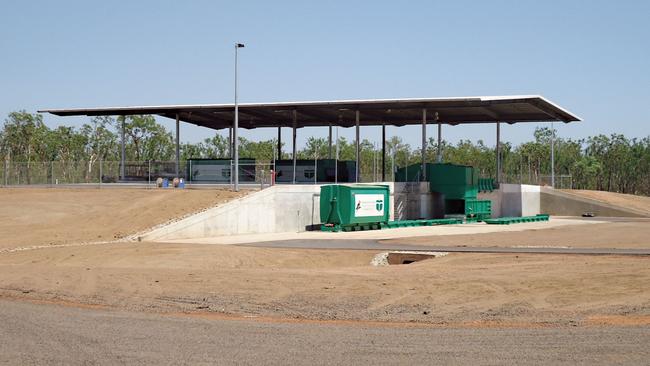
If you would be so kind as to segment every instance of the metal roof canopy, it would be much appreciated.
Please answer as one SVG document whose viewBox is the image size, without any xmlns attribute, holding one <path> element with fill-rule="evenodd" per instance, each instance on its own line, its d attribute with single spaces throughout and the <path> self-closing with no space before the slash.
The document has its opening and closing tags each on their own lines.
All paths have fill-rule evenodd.
<svg viewBox="0 0 650 366">
<path fill-rule="evenodd" d="M 328 126 L 355 127 L 356 110 L 359 112 L 359 126 L 384 125 L 404 126 L 422 124 L 422 109 L 429 111 L 430 122 L 454 125 L 463 124 L 504 122 L 509 124 L 525 122 L 546 122 L 559 121 L 567 123 L 581 120 L 579 117 L 538 95 L 526 95 L 522 96 L 504 96 L 437 98 L 387 99 L 264 103 L 247 103 L 239 104 L 239 127 L 249 129 L 268 127 L 294 127 L 294 110 L 297 128 L 306 127 Z M 130 115 L 153 114 L 181 121 L 213 129 L 221 129 L 233 127 L 235 104 L 204 104 L 202 105 L 170 105 L 96 108 L 39 110 L 40 113 L 49 113 L 60 116 L 73 116 Z M 439 120 L 434 120 L 436 112 Z"/>
</svg>

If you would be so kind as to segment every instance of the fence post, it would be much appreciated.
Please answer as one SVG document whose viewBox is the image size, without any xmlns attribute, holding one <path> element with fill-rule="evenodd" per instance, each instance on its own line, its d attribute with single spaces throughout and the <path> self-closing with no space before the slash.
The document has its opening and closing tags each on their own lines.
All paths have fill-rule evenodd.
<svg viewBox="0 0 650 366">
<path fill-rule="evenodd" d="M 8 161 L 6 158 L 4 161 L 4 185 L 7 186 L 8 186 Z"/>
<path fill-rule="evenodd" d="M 314 161 L 314 183 L 316 186 L 317 182 L 317 158 L 315 158 Z"/>
<path fill-rule="evenodd" d="M 148 160 L 148 188 L 152 188 L 150 187 L 151 183 L 151 160 Z"/>
<path fill-rule="evenodd" d="M 54 185 L 54 161 L 49 162 L 51 163 L 51 184 Z"/>
</svg>

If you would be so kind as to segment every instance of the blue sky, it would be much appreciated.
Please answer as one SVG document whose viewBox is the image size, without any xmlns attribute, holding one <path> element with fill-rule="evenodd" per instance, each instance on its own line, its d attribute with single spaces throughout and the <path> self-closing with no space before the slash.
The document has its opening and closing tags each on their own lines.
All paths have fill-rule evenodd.
<svg viewBox="0 0 650 366">
<path fill-rule="evenodd" d="M 529 94 L 541 94 L 585 119 L 583 123 L 557 126 L 560 136 L 578 138 L 596 134 L 623 133 L 631 137 L 649 136 L 650 108 L 650 1 L 230 1 L 3 1 L 0 19 L 0 114 L 3 120 L 9 112 L 22 109 L 32 112 L 42 108 L 201 103 L 228 103 L 233 101 L 233 42 L 246 43 L 240 54 L 240 102 Z M 444 127 L 443 138 L 454 142 L 466 138 L 494 143 L 494 125 Z M 516 143 L 530 139 L 536 125 L 503 126 L 502 139 Z M 400 135 L 415 148 L 420 144 L 419 127 L 388 128 L 388 135 Z M 195 142 L 213 134 L 211 130 L 183 125 L 180 139 Z M 79 125 L 87 119 L 45 115 L 47 125 Z M 275 130 L 242 131 L 244 137 L 263 140 L 275 135 Z M 299 129 L 299 145 L 309 136 L 324 136 L 327 129 Z M 379 142 L 379 128 L 362 128 L 362 137 Z M 340 136 L 353 137 L 353 129 L 340 129 Z M 171 130 L 173 121 L 159 119 Z M 290 131 L 286 128 L 283 139 L 289 141 Z M 429 127 L 429 135 L 435 136 L 435 126 Z"/>
</svg>

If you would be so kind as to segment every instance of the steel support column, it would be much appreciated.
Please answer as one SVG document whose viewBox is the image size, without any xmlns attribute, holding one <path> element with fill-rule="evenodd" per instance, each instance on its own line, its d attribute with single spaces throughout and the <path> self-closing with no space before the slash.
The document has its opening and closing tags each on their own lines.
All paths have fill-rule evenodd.
<svg viewBox="0 0 650 366">
<path fill-rule="evenodd" d="M 437 163 L 442 163 L 442 125 L 440 121 L 437 121 L 438 130 L 437 133 Z M 438 119 L 436 113 L 436 120 Z"/>
<path fill-rule="evenodd" d="M 551 187 L 555 189 L 555 137 L 554 122 L 552 122 L 551 125 L 552 134 L 551 135 Z"/>
<path fill-rule="evenodd" d="M 335 161 L 335 183 L 338 183 L 338 169 L 339 151 L 339 135 L 338 130 L 339 132 L 339 126 L 337 126 L 336 129 L 336 142 Z"/>
<path fill-rule="evenodd" d="M 386 154 L 386 127 L 384 123 L 382 123 L 382 153 L 381 160 L 382 182 L 386 182 L 385 170 L 386 166 L 385 162 Z"/>
<path fill-rule="evenodd" d="M 179 142 L 180 136 L 180 122 L 179 115 L 177 112 L 176 117 L 176 126 L 175 147 L 175 177 L 179 177 L 180 167 L 180 140 Z"/>
<path fill-rule="evenodd" d="M 121 147 L 120 168 L 120 175 L 122 180 L 126 179 L 125 178 L 125 154 L 126 156 L 125 147 L 125 129 L 126 121 L 125 123 L 126 117 L 122 115 L 121 132 Z"/>
<path fill-rule="evenodd" d="M 356 155 L 355 178 L 355 182 L 359 182 L 360 168 L 360 131 L 359 110 L 356 110 L 355 117 L 356 147 Z"/>
<path fill-rule="evenodd" d="M 282 145 L 281 138 L 282 140 L 281 131 L 281 127 L 278 127 L 277 142 L 277 160 L 281 160 L 282 149 Z"/>
<path fill-rule="evenodd" d="M 500 136 L 500 122 L 496 122 L 496 180 L 497 184 L 501 182 L 501 157 Z"/>
<path fill-rule="evenodd" d="M 330 123 L 328 127 L 329 132 L 328 135 L 328 159 L 332 159 L 332 124 Z"/>
<path fill-rule="evenodd" d="M 421 145 L 421 178 L 424 182 L 426 175 L 426 130 L 427 116 L 427 112 L 426 108 L 422 108 L 422 129 L 421 136 L 422 140 Z"/>
<path fill-rule="evenodd" d="M 293 177 L 292 181 L 294 185 L 296 182 L 296 168 L 297 158 L 296 154 L 297 148 L 296 144 L 297 128 L 297 111 L 293 109 L 293 114 L 292 143 L 292 147 L 293 169 Z"/>
</svg>

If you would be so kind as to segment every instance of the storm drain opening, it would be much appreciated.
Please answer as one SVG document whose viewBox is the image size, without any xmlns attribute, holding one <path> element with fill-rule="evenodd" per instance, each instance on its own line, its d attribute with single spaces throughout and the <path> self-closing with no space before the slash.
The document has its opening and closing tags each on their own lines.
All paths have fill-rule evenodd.
<svg viewBox="0 0 650 366">
<path fill-rule="evenodd" d="M 401 265 L 406 265 L 425 260 L 441 257 L 448 255 L 448 252 L 434 252 L 412 251 L 392 251 L 388 252 L 383 252 L 378 254 L 372 259 L 371 264 L 374 266 Z"/>
</svg>

